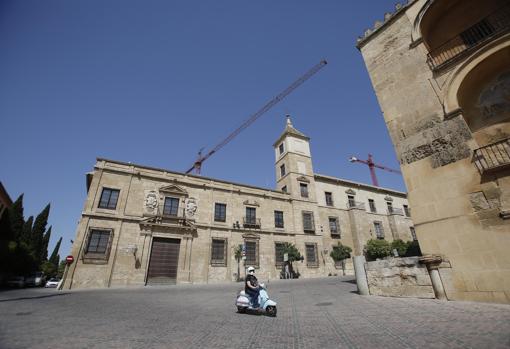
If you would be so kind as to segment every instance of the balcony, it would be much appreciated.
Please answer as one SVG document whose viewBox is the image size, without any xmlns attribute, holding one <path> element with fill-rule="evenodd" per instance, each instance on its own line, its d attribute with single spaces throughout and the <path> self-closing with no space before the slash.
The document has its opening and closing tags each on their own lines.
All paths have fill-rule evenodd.
<svg viewBox="0 0 510 349">
<path fill-rule="evenodd" d="M 261 222 L 260 218 L 248 217 L 243 217 L 243 227 L 245 228 L 260 229 L 261 227 Z"/>
<path fill-rule="evenodd" d="M 350 209 L 354 208 L 359 209 L 365 210 L 365 203 L 351 200 L 350 199 L 347 203 L 347 208 Z"/>
<path fill-rule="evenodd" d="M 500 169 L 510 166 L 510 138 L 482 147 L 474 151 L 473 160 L 481 175 L 482 174 Z"/>
<path fill-rule="evenodd" d="M 454 37 L 440 46 L 432 50 L 428 55 L 427 61 L 429 65 L 433 70 L 437 70 L 452 62 L 465 56 L 480 47 L 488 41 L 509 31 L 510 29 L 510 5 L 505 5 L 481 20 L 458 35 Z"/>
</svg>

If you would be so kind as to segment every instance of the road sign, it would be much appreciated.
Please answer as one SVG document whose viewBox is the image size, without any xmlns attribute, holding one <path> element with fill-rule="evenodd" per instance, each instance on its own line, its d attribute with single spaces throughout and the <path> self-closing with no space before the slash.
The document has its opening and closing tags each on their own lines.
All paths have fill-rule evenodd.
<svg viewBox="0 0 510 349">
<path fill-rule="evenodd" d="M 66 257 L 66 263 L 68 264 L 72 264 L 74 261 L 74 257 L 71 255 L 70 255 Z"/>
</svg>

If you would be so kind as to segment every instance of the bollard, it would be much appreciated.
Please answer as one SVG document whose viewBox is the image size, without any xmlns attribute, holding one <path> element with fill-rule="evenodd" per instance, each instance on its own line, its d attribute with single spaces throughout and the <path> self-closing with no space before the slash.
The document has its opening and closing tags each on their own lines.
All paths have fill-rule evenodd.
<svg viewBox="0 0 510 349">
<path fill-rule="evenodd" d="M 369 295 L 369 291 L 366 273 L 365 266 L 364 267 L 365 261 L 366 261 L 364 256 L 354 256 L 353 259 L 354 266 L 357 286 L 358 287 L 358 291 L 360 295 Z"/>
</svg>

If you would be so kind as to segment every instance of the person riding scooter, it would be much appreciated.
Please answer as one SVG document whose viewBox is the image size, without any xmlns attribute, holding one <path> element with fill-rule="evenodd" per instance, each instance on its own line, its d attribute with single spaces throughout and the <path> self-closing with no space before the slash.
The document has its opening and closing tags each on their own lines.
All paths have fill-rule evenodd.
<svg viewBox="0 0 510 349">
<path fill-rule="evenodd" d="M 259 307 L 258 301 L 259 295 L 259 286 L 257 278 L 255 276 L 255 268 L 251 266 L 247 268 L 247 273 L 245 285 L 245 293 L 251 298 L 251 302 L 254 309 Z"/>
</svg>

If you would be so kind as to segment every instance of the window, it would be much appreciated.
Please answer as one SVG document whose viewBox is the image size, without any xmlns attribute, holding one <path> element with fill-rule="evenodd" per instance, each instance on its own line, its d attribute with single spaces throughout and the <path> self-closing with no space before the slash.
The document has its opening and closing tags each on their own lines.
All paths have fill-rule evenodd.
<svg viewBox="0 0 510 349">
<path fill-rule="evenodd" d="M 375 203 L 373 199 L 368 199 L 370 210 L 370 212 L 375 213 L 376 213 L 376 208 Z"/>
<path fill-rule="evenodd" d="M 356 205 L 355 201 L 355 197 L 352 195 L 348 195 L 348 204 L 349 208 L 355 207 Z"/>
<path fill-rule="evenodd" d="M 414 227 L 410 227 L 410 232 L 413 240 L 416 241 L 418 240 L 417 237 L 415 230 L 415 228 Z"/>
<path fill-rule="evenodd" d="M 305 246 L 306 254 L 307 266 L 312 267 L 318 267 L 317 244 L 313 243 L 306 243 Z"/>
<path fill-rule="evenodd" d="M 211 253 L 211 265 L 216 266 L 226 266 L 227 262 L 227 240 L 225 239 L 217 238 L 213 238 L 212 240 Z"/>
<path fill-rule="evenodd" d="M 83 263 L 92 263 L 99 264 L 106 263 L 109 257 L 111 245 L 111 241 L 113 236 L 113 231 L 110 229 L 90 229 L 85 245 L 85 249 L 83 255 Z"/>
<path fill-rule="evenodd" d="M 274 211 L 275 221 L 275 227 L 278 228 L 284 228 L 284 224 L 283 211 Z"/>
<path fill-rule="evenodd" d="M 384 233 L 383 229 L 382 224 L 381 222 L 374 222 L 374 226 L 377 239 L 384 239 Z"/>
<path fill-rule="evenodd" d="M 285 176 L 286 173 L 285 168 L 285 164 L 282 164 L 280 167 L 280 175 L 281 177 Z"/>
<path fill-rule="evenodd" d="M 87 246 L 86 253 L 90 253 L 105 254 L 107 250 L 111 232 L 110 230 L 96 230 L 91 230 Z"/>
<path fill-rule="evenodd" d="M 329 206 L 333 206 L 333 204 L 332 193 L 330 192 L 325 192 L 325 197 L 326 205 Z"/>
<path fill-rule="evenodd" d="M 281 192 L 287 193 L 287 186 L 283 186 L 281 190 L 283 191 Z"/>
<path fill-rule="evenodd" d="M 303 223 L 303 230 L 306 232 L 314 232 L 315 230 L 314 220 L 313 216 L 313 212 L 304 212 L 302 213 Z"/>
<path fill-rule="evenodd" d="M 391 214 L 393 213 L 393 207 L 392 202 L 387 202 L 387 205 L 388 213 Z"/>
<path fill-rule="evenodd" d="M 227 221 L 226 220 L 226 204 L 219 203 L 215 203 L 215 208 L 214 221 L 223 222 Z"/>
<path fill-rule="evenodd" d="M 277 267 L 281 267 L 284 263 L 284 243 L 277 243 L 279 242 L 275 243 L 275 264 Z"/>
<path fill-rule="evenodd" d="M 334 217 L 329 217 L 329 226 L 331 235 L 336 235 L 334 236 L 339 237 L 340 235 L 340 230 L 338 224 L 338 218 Z"/>
<path fill-rule="evenodd" d="M 301 197 L 308 198 L 308 188 L 307 184 L 301 183 L 300 184 Z"/>
<path fill-rule="evenodd" d="M 250 207 L 246 207 L 246 223 L 251 225 L 255 225 L 256 223 L 256 208 Z"/>
<path fill-rule="evenodd" d="M 411 216 L 409 207 L 407 206 L 409 205 L 403 205 L 404 212 L 406 217 L 410 217 Z"/>
<path fill-rule="evenodd" d="M 284 145 L 282 142 L 279 146 L 279 151 L 280 155 L 284 153 Z"/>
<path fill-rule="evenodd" d="M 163 213 L 164 215 L 177 216 L 178 214 L 179 203 L 179 199 L 178 198 L 166 197 L 164 203 Z"/>
<path fill-rule="evenodd" d="M 119 190 L 107 188 L 103 188 L 100 200 L 99 207 L 98 205 L 99 208 L 108 209 L 112 209 L 112 210 L 116 209 L 116 207 L 119 195 Z"/>
<path fill-rule="evenodd" d="M 245 241 L 246 253 L 246 259 L 245 264 L 248 266 L 258 266 L 258 241 L 255 241 L 251 240 L 249 241 Z"/>
</svg>

